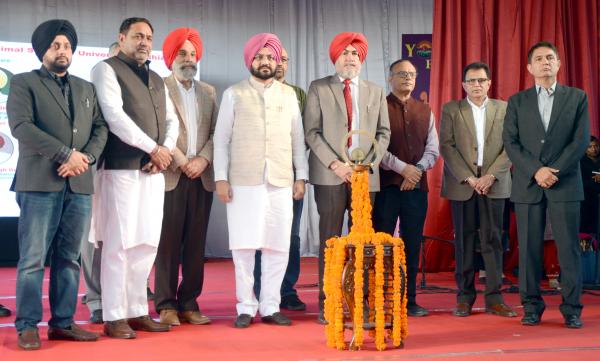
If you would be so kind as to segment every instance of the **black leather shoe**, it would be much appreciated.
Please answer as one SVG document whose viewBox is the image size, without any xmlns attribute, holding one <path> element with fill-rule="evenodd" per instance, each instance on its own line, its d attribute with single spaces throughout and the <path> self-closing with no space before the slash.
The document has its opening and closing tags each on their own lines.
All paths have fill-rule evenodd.
<svg viewBox="0 0 600 361">
<path fill-rule="evenodd" d="M 284 297 L 283 297 L 280 304 L 280 308 L 289 310 L 294 311 L 302 311 L 306 310 L 306 304 L 300 300 L 298 296 L 296 295 L 292 295 Z"/>
<path fill-rule="evenodd" d="M 415 303 L 413 304 L 408 304 L 407 307 L 407 315 L 413 317 L 421 317 L 426 316 L 429 314 L 428 310 L 422 307 Z"/>
<path fill-rule="evenodd" d="M 578 315 L 568 315 L 564 317 L 565 319 L 565 325 L 567 328 L 578 329 L 583 327 L 583 323 Z"/>
<path fill-rule="evenodd" d="M 291 324 L 291 320 L 281 313 L 280 312 L 276 312 L 271 315 L 261 317 L 262 322 L 269 324 L 272 324 L 282 326 L 290 326 Z"/>
<path fill-rule="evenodd" d="M 102 309 L 98 309 L 98 310 L 93 311 L 90 316 L 90 323 L 95 324 L 102 324 L 104 323 L 102 315 Z"/>
<path fill-rule="evenodd" d="M 7 308 L 4 306 L 0 304 L 0 317 L 7 317 L 11 315 L 11 311 Z"/>
<path fill-rule="evenodd" d="M 540 324 L 541 322 L 541 315 L 537 313 L 531 312 L 525 312 L 524 316 L 521 320 L 521 324 L 523 325 L 530 326 L 536 326 Z"/>
<path fill-rule="evenodd" d="M 233 325 L 237 328 L 245 328 L 249 327 L 252 322 L 253 318 L 251 315 L 247 314 L 242 314 L 238 315 Z"/>
</svg>

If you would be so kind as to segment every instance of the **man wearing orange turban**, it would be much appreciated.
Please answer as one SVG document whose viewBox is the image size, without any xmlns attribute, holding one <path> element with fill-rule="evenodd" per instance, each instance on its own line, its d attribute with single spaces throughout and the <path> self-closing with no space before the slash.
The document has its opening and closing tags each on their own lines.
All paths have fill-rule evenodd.
<svg viewBox="0 0 600 361">
<path fill-rule="evenodd" d="M 173 165 L 164 172 L 165 176 L 164 214 L 162 222 L 162 229 L 155 266 L 155 307 L 162 323 L 174 326 L 184 322 L 200 325 L 210 323 L 210 319 L 201 313 L 196 300 L 201 293 L 203 284 L 205 242 L 214 189 L 214 175 L 211 167 L 213 148 L 212 140 L 217 112 L 215 88 L 209 84 L 195 80 L 198 62 L 202 54 L 202 41 L 198 32 L 190 28 L 178 28 L 169 33 L 163 44 L 163 55 L 166 66 L 174 71 L 164 81 L 179 120 L 180 132 L 173 153 Z M 182 266 L 182 281 L 178 282 L 180 262 Z"/>
<path fill-rule="evenodd" d="M 203 51 L 203 43 L 198 31 L 192 28 L 177 28 L 168 34 L 163 44 L 163 55 L 165 64 L 168 69 L 172 70 L 172 66 L 174 61 L 177 57 L 180 50 L 187 40 L 194 49 L 194 53 L 192 57 L 195 59 L 194 63 L 197 63 L 201 59 Z"/>
<path fill-rule="evenodd" d="M 373 173 L 369 175 L 370 192 L 379 192 L 379 163 L 388 146 L 390 133 L 386 96 L 384 91 L 380 86 L 359 78 L 361 67 L 367 55 L 368 44 L 364 34 L 345 32 L 337 35 L 330 44 L 330 57 L 335 66 L 336 74 L 313 81 L 310 85 L 304 117 L 305 139 L 311 150 L 309 158 L 309 178 L 315 189 L 315 198 L 320 217 L 319 224 L 320 241 L 319 254 L 319 321 L 324 323 L 323 312 L 324 295 L 323 291 L 324 255 L 325 241 L 333 236 L 340 236 L 345 212 L 350 206 L 350 181 L 352 169 L 344 163 L 340 146 L 347 133 L 352 130 L 364 130 L 377 140 L 377 156 L 374 162 Z M 367 155 L 373 146 L 369 137 L 354 135 L 348 140 L 348 152 L 361 148 Z M 373 204 L 374 193 L 370 193 Z"/>
</svg>

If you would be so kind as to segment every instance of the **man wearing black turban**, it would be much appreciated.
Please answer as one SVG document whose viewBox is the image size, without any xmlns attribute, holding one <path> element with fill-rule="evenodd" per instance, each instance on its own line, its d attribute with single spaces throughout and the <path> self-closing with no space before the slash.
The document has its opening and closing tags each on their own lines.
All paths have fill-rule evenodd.
<svg viewBox="0 0 600 361">
<path fill-rule="evenodd" d="M 97 102 L 94 88 L 91 83 L 67 73 L 77 42 L 77 36 L 73 26 L 68 20 L 51 20 L 41 24 L 33 33 L 32 45 L 43 66 L 39 69 L 12 77 L 7 104 L 8 119 L 12 134 L 19 142 L 19 155 L 16 172 L 11 188 L 15 193 L 21 212 L 19 220 L 19 261 L 17 269 L 16 303 L 17 307 L 15 325 L 18 332 L 18 345 L 24 350 L 34 350 L 40 347 L 37 325 L 42 319 L 42 285 L 47 251 L 52 248 L 50 280 L 50 304 L 52 316 L 48 322 L 48 340 L 96 341 L 100 335 L 82 329 L 73 322 L 76 305 L 80 274 L 78 261 L 82 239 L 87 238 L 90 223 L 93 186 L 91 166 L 100 155 L 106 142 L 108 130 Z"/>
<path fill-rule="evenodd" d="M 57 35 L 64 35 L 68 40 L 73 54 L 75 52 L 78 42 L 76 31 L 72 23 L 67 20 L 57 19 L 49 20 L 39 25 L 34 32 L 31 40 L 32 46 L 36 55 L 41 62 L 43 61 L 43 56 L 54 41 Z"/>
</svg>

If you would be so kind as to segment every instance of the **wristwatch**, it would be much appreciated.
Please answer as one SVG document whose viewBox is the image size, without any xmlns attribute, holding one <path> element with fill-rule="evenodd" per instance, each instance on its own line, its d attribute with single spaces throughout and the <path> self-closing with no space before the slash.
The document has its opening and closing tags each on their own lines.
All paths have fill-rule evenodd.
<svg viewBox="0 0 600 361">
<path fill-rule="evenodd" d="M 422 166 L 424 165 L 418 164 L 416 164 L 415 167 L 417 168 L 422 172 L 426 171 L 424 170 L 426 169 Z"/>
</svg>

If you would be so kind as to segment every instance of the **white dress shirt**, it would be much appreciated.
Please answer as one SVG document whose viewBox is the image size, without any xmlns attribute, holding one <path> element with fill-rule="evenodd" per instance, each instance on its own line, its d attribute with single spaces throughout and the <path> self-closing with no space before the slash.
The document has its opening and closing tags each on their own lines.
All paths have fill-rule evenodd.
<svg viewBox="0 0 600 361">
<path fill-rule="evenodd" d="M 541 86 L 536 84 L 536 88 L 538 96 L 538 105 L 540 114 L 543 124 L 545 130 L 547 130 L 550 121 L 553 104 L 554 96 L 555 91 L 557 82 L 555 81 L 550 88 L 546 89 Z"/>
<path fill-rule="evenodd" d="M 176 79 L 176 83 L 180 93 L 184 108 L 184 121 L 187 131 L 187 142 L 188 146 L 186 152 L 186 156 L 190 159 L 196 157 L 197 147 L 197 130 L 199 125 L 198 122 L 198 103 L 196 95 L 196 89 L 195 82 L 192 80 L 192 86 L 187 90 L 180 81 Z"/>
<path fill-rule="evenodd" d="M 482 166 L 483 164 L 484 147 L 485 139 L 486 115 L 486 110 L 489 98 L 485 99 L 481 106 L 478 106 L 474 103 L 467 97 L 467 101 L 470 105 L 472 110 L 476 130 L 477 146 L 478 157 L 477 158 L 477 166 Z"/>
</svg>

